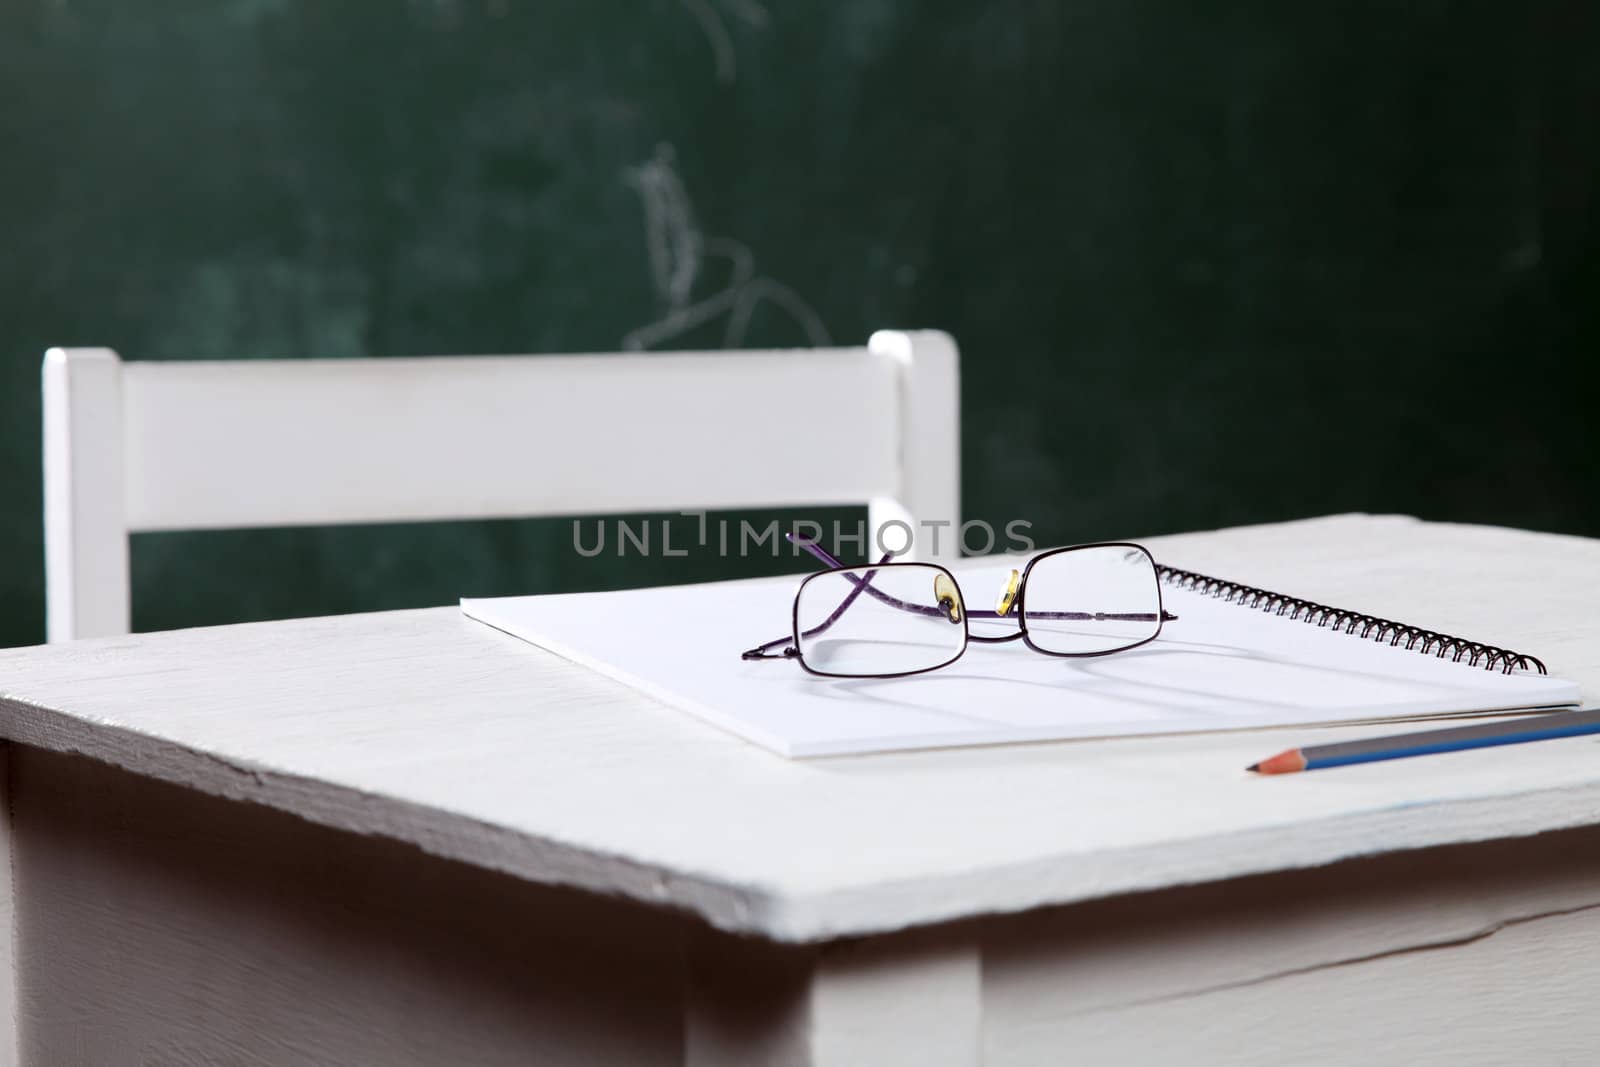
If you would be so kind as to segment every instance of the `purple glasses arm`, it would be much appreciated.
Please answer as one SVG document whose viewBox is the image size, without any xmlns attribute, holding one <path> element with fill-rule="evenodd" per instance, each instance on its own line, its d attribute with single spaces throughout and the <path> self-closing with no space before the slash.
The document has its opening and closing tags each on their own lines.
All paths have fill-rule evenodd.
<svg viewBox="0 0 1600 1067">
<path fill-rule="evenodd" d="M 872 571 L 860 577 L 847 572 L 844 564 L 813 541 L 796 539 L 793 533 L 787 533 L 785 538 L 805 549 L 832 569 L 842 571 L 841 575 L 854 586 L 841 603 L 820 623 L 801 634 L 804 639 L 825 631 L 835 624 L 863 592 L 892 607 L 912 613 L 933 617 L 945 616 L 945 612 L 937 607 L 908 603 L 872 585 L 871 580 L 876 572 Z M 792 647 L 784 649 L 782 653 L 771 653 L 772 648 L 793 641 L 790 635 L 769 640 L 741 654 L 743 659 L 792 657 L 798 655 L 798 650 Z M 879 561 L 879 565 L 888 563 L 893 553 L 888 553 Z"/>
</svg>

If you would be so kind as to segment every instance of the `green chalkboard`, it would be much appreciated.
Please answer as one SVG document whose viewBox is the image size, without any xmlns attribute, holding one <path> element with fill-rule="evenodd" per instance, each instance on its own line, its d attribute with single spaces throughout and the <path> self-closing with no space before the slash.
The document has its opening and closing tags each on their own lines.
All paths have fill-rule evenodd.
<svg viewBox="0 0 1600 1067">
<path fill-rule="evenodd" d="M 106 344 L 132 359 L 331 357 L 859 342 L 878 326 L 940 326 L 963 346 L 965 513 L 997 522 L 1026 517 L 1041 542 L 1126 536 L 1361 509 L 1600 534 L 1600 433 L 1588 417 L 1600 320 L 1600 7 L 1559 3 L 1012 2 L 617 0 L 530 4 L 509 0 L 166 0 L 11 0 L 0 17 L 0 645 L 42 636 L 37 371 L 48 344 Z M 531 591 L 754 573 L 794 561 L 580 560 L 564 523 L 545 521 L 345 530 L 160 535 L 135 539 L 136 624 L 143 626 L 442 602 L 461 592 Z"/>
</svg>

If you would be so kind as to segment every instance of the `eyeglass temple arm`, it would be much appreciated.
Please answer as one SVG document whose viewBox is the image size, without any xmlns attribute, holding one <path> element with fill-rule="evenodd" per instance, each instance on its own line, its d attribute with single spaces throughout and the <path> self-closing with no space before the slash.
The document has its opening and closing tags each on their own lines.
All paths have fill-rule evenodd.
<svg viewBox="0 0 1600 1067">
<path fill-rule="evenodd" d="M 922 615 L 940 616 L 945 613 L 936 607 L 910 604 L 879 589 L 871 584 L 872 572 L 862 577 L 846 572 L 841 574 L 854 587 L 826 619 L 802 633 L 800 637 L 810 637 L 826 631 L 835 623 L 863 592 L 869 593 L 876 599 L 898 609 Z M 771 649 L 792 641 L 789 635 L 765 642 L 741 654 L 742 659 L 791 658 L 799 654 L 795 647 L 786 648 L 780 653 L 773 653 Z M 787 540 L 803 548 L 832 569 L 844 571 L 846 565 L 813 541 L 799 539 L 792 532 L 784 534 Z M 878 564 L 888 563 L 894 553 L 886 553 Z"/>
<path fill-rule="evenodd" d="M 882 591 L 871 585 L 872 571 L 862 578 L 843 571 L 841 575 L 854 586 L 837 607 L 822 622 L 799 635 L 803 638 L 809 638 L 830 629 L 864 591 L 870 593 L 876 598 L 895 607 L 920 614 L 943 615 L 940 609 L 909 604 Z M 742 653 L 741 658 L 747 660 L 771 658 L 790 658 L 800 655 L 791 634 L 766 642 Z M 839 569 L 843 566 L 822 550 L 816 548 L 813 553 L 825 561 L 831 561 L 831 569 Z M 789 645 L 779 654 L 770 650 L 785 643 Z M 888 562 L 892 554 L 886 554 L 879 564 Z M 804 544 L 808 549 L 814 546 Z"/>
<path fill-rule="evenodd" d="M 908 603 L 872 585 L 871 580 L 876 571 L 869 571 L 864 577 L 848 573 L 844 564 L 813 541 L 797 539 L 792 532 L 785 535 L 792 542 L 800 545 L 830 567 L 846 572 L 840 575 L 856 586 L 827 619 L 801 636 L 811 636 L 825 630 L 835 623 L 862 592 L 866 592 L 881 602 L 906 612 L 938 618 L 946 614 L 944 610 L 935 606 Z M 879 566 L 889 563 L 895 553 L 887 552 L 878 562 Z"/>
</svg>

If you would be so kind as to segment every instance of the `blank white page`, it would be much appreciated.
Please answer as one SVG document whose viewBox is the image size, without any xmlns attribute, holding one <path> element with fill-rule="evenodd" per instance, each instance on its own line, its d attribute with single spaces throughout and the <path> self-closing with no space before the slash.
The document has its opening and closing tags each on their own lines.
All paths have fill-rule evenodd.
<svg viewBox="0 0 1600 1067">
<path fill-rule="evenodd" d="M 827 679 L 811 675 L 789 660 L 743 661 L 741 651 L 788 631 L 798 576 L 789 578 L 601 593 L 462 600 L 466 615 L 617 679 L 688 713 L 788 757 L 808 757 L 951 746 L 1404 719 L 1575 706 L 1581 698 L 1575 683 L 1521 671 L 1507 676 L 1162 586 L 1167 609 L 1178 616 L 1151 644 L 1122 653 L 1080 660 L 1045 656 L 1019 643 L 971 646 L 953 665 L 931 673 L 896 679 Z M 978 565 L 955 569 L 969 602 L 983 603 L 1002 587 L 1010 568 Z M 1494 635 L 1460 635 L 1494 644 Z"/>
</svg>

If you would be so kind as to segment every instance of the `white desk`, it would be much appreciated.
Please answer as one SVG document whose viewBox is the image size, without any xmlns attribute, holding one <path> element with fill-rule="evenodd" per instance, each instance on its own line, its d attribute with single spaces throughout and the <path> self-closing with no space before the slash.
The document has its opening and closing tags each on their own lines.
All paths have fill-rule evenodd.
<svg viewBox="0 0 1600 1067">
<path fill-rule="evenodd" d="M 24 1063 L 721 1063 L 1398 1062 L 1587 1062 L 1600 1037 L 1589 994 L 1600 966 L 1600 745 L 1575 740 L 1281 779 L 1253 779 L 1240 768 L 1279 747 L 1336 736 L 1298 731 L 977 749 L 789 763 L 446 608 L 174 632 L 0 652 L 0 727 L 9 747 L 17 1034 Z M 1387 517 L 1344 517 L 1147 540 L 1158 559 L 1529 651 L 1594 695 L 1600 686 L 1600 542 Z"/>
</svg>

